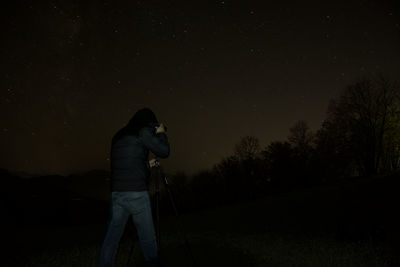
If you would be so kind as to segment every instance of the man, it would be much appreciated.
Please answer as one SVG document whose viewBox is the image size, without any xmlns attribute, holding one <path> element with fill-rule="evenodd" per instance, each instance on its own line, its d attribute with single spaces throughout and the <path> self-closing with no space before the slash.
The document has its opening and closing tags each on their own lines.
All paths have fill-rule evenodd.
<svg viewBox="0 0 400 267">
<path fill-rule="evenodd" d="M 115 258 L 118 248 L 119 242 L 127 221 L 131 214 L 138 234 L 140 244 L 147 266 L 161 266 L 155 235 L 150 199 L 148 188 L 148 180 L 150 173 L 150 167 L 148 159 L 150 150 L 156 157 L 165 158 L 169 156 L 170 149 L 164 125 L 159 124 L 154 113 L 147 107 L 136 112 L 127 125 L 118 131 L 114 136 L 112 140 L 111 153 L 111 214 L 107 230 L 100 254 L 100 266 L 105 267 L 114 266 Z"/>
</svg>

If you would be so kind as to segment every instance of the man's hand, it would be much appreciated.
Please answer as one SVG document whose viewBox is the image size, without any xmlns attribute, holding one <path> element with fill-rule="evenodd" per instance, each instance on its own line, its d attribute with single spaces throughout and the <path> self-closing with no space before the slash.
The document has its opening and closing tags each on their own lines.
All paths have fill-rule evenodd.
<svg viewBox="0 0 400 267">
<path fill-rule="evenodd" d="M 156 164 L 156 159 L 151 159 L 149 162 L 149 164 L 150 168 L 154 167 Z"/>
<path fill-rule="evenodd" d="M 155 131 L 156 134 L 161 133 L 165 133 L 166 131 L 165 132 L 165 127 L 163 123 L 162 123 L 157 127 L 156 128 L 156 133 Z"/>
</svg>

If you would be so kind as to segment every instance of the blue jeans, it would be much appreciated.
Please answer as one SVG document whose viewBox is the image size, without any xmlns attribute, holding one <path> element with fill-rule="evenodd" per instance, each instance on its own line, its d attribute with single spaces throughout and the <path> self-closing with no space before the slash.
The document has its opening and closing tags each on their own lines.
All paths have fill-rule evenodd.
<svg viewBox="0 0 400 267">
<path fill-rule="evenodd" d="M 111 217 L 109 221 L 108 228 L 103 243 L 100 254 L 100 267 L 110 267 L 114 266 L 116 254 L 118 249 L 119 243 L 129 216 L 132 215 L 133 219 L 138 235 L 140 244 L 147 266 L 161 266 L 159 261 L 158 252 L 152 216 L 152 212 L 149 191 L 129 191 L 125 192 L 112 192 L 111 207 Z"/>
</svg>

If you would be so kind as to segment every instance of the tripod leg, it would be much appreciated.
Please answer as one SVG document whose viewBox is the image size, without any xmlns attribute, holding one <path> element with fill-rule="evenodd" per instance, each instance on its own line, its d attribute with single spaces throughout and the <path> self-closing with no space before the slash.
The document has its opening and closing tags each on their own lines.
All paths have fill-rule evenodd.
<svg viewBox="0 0 400 267">
<path fill-rule="evenodd" d="M 164 175 L 163 174 L 163 179 L 164 185 L 167 191 L 170 201 L 172 207 L 176 216 L 178 217 L 179 215 L 179 213 L 175 204 L 172 194 L 168 185 L 168 181 L 166 176 Z"/>
<path fill-rule="evenodd" d="M 182 222 L 179 219 L 179 213 L 176 206 L 173 198 L 172 193 L 170 189 L 168 184 L 168 180 L 166 176 L 165 176 L 163 172 L 161 172 L 161 174 L 163 178 L 164 185 L 167 191 L 170 201 L 171 204 L 175 214 L 178 220 L 177 220 L 179 224 L 181 233 L 182 233 L 185 243 L 187 249 L 191 257 L 191 259 L 194 267 L 195 266 L 196 267 L 197 265 L 190 247 L 189 244 L 185 231 L 184 231 Z"/>
</svg>

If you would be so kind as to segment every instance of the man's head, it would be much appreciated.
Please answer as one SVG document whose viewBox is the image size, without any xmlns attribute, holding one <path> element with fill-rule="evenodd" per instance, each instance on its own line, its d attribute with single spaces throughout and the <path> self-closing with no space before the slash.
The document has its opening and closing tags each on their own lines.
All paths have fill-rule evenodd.
<svg viewBox="0 0 400 267">
<path fill-rule="evenodd" d="M 148 108 L 143 108 L 139 110 L 138 110 L 130 120 L 128 124 L 128 125 L 135 126 L 134 128 L 141 128 L 145 126 L 151 126 L 156 123 L 158 123 L 157 119 L 153 111 Z"/>
</svg>

